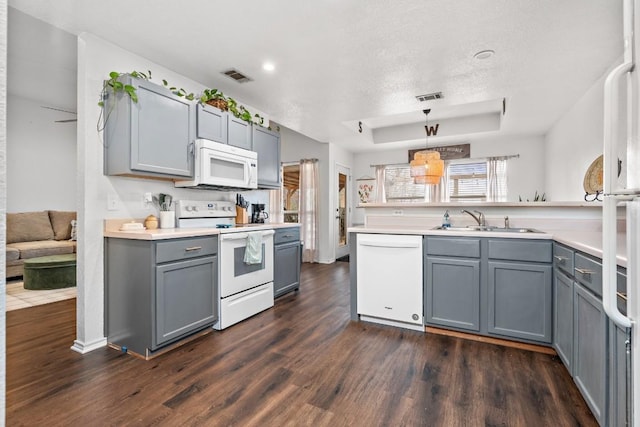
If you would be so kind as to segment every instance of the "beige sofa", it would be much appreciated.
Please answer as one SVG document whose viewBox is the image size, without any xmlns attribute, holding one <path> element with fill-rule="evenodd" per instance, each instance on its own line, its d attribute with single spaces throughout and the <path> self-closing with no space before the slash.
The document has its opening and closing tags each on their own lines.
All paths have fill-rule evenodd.
<svg viewBox="0 0 640 427">
<path fill-rule="evenodd" d="M 76 249 L 75 237 L 72 241 L 72 220 L 76 221 L 76 212 L 50 210 L 49 211 L 18 213 L 6 213 L 6 278 L 22 276 L 24 270 L 23 265 L 25 259 L 51 255 L 75 253 Z"/>
</svg>

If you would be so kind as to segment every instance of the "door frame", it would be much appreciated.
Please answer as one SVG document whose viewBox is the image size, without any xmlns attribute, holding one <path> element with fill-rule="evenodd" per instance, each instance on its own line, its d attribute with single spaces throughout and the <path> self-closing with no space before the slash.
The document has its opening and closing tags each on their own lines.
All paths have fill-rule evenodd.
<svg viewBox="0 0 640 427">
<path fill-rule="evenodd" d="M 346 230 L 351 224 L 352 193 L 351 186 L 352 179 L 351 172 L 351 168 L 343 164 L 336 162 L 334 165 L 333 179 L 332 180 L 333 184 L 331 192 L 332 204 L 331 216 L 332 220 L 332 228 L 334 259 L 336 259 L 349 254 L 349 247 L 350 245 L 349 236 Z M 339 174 L 346 175 L 347 179 L 345 187 L 346 192 L 345 221 L 346 244 L 340 248 L 338 244 L 339 240 L 339 231 L 337 218 L 336 214 L 339 207 L 339 193 L 338 189 L 339 181 Z"/>
</svg>

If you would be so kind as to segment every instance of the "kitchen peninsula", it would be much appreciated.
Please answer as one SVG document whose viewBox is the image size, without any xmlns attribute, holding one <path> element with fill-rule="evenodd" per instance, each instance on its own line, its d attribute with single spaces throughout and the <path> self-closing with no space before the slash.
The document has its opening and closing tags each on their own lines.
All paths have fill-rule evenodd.
<svg viewBox="0 0 640 427">
<path fill-rule="evenodd" d="M 624 395 L 625 374 L 624 353 L 625 331 L 608 319 L 602 306 L 602 235 L 599 205 L 553 204 L 494 204 L 472 205 L 450 204 L 410 206 L 404 205 L 366 207 L 365 225 L 348 228 L 351 244 L 351 320 L 368 321 L 422 331 L 448 334 L 544 351 L 555 351 L 569 371 L 596 418 L 604 425 L 607 414 L 617 414 L 621 407 L 605 407 L 625 400 L 608 398 L 613 393 Z M 626 312 L 626 240 L 620 233 L 617 239 L 618 289 L 618 308 Z M 485 216 L 486 224 L 482 227 L 468 215 L 459 212 L 463 209 L 476 210 L 478 218 Z M 449 228 L 441 227 L 445 209 L 454 214 Z"/>
</svg>

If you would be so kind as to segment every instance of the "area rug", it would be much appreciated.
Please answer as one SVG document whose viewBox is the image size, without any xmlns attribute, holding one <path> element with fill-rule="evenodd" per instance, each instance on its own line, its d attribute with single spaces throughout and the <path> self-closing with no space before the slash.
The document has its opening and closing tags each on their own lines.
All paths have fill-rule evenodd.
<svg viewBox="0 0 640 427">
<path fill-rule="evenodd" d="M 6 311 L 16 310 L 73 298 L 77 297 L 77 287 L 72 287 L 60 289 L 44 290 L 25 290 L 23 286 L 23 281 L 14 281 L 6 283 Z"/>
</svg>

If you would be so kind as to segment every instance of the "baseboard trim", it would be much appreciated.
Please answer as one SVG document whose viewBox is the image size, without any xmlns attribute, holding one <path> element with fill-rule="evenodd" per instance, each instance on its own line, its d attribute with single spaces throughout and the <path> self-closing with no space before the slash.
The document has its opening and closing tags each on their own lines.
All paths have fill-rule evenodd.
<svg viewBox="0 0 640 427">
<path fill-rule="evenodd" d="M 552 355 L 557 355 L 556 351 L 551 347 L 527 343 L 512 341 L 504 339 L 482 336 L 473 334 L 427 326 L 425 331 L 428 333 L 451 336 L 464 339 L 493 344 L 542 353 Z"/>
<path fill-rule="evenodd" d="M 78 340 L 74 340 L 74 344 L 69 348 L 73 351 L 77 352 L 81 354 L 85 354 L 100 348 L 107 346 L 107 341 L 106 337 L 99 339 L 94 341 L 90 343 L 84 343 Z"/>
</svg>

